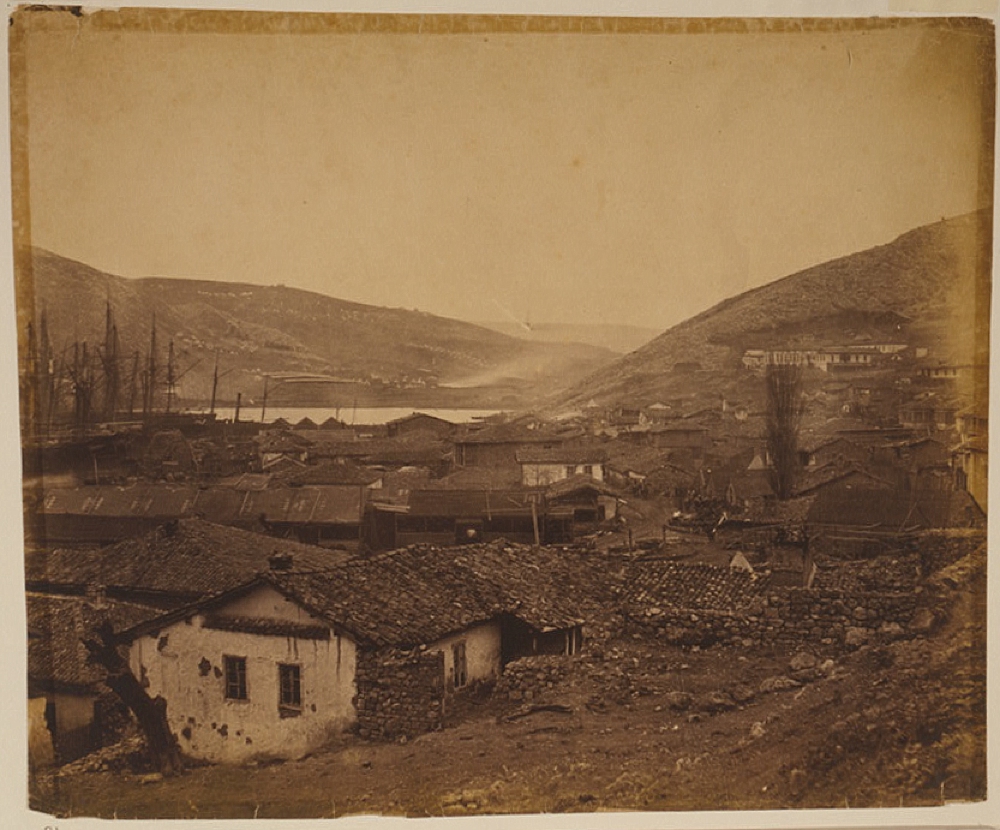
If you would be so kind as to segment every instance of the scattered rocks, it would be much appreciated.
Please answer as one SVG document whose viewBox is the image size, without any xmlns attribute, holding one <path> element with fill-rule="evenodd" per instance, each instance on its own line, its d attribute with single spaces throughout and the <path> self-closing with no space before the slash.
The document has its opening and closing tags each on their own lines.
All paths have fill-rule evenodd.
<svg viewBox="0 0 1000 830">
<path fill-rule="evenodd" d="M 159 772 L 155 772 L 137 776 L 136 781 L 140 784 L 148 784 L 158 782 L 163 780 L 163 774 Z"/>
<path fill-rule="evenodd" d="M 132 735 L 115 744 L 100 749 L 61 767 L 56 775 L 65 776 L 81 773 L 100 772 L 110 771 L 117 772 L 147 773 L 153 770 L 152 763 L 147 751 L 144 739 L 141 735 Z"/>
<path fill-rule="evenodd" d="M 867 643 L 871 634 L 868 629 L 856 627 L 849 627 L 845 633 L 844 642 L 845 646 L 849 648 L 857 648 Z"/>
<path fill-rule="evenodd" d="M 799 652 L 792 657 L 789 665 L 789 669 L 796 672 L 814 668 L 818 665 L 818 660 L 814 655 L 808 652 Z"/>
<path fill-rule="evenodd" d="M 791 689 L 800 687 L 802 684 L 798 681 L 790 677 L 783 675 L 779 675 L 767 678 L 761 682 L 758 688 L 761 693 L 769 693 Z"/>
<path fill-rule="evenodd" d="M 676 711 L 685 711 L 693 705 L 694 701 L 694 696 L 689 693 L 681 691 L 673 691 L 667 693 L 664 697 L 664 701 L 669 708 Z"/>
<path fill-rule="evenodd" d="M 702 711 L 712 713 L 716 713 L 725 711 L 729 711 L 736 708 L 736 703 L 729 694 L 723 691 L 714 691 L 700 698 L 698 702 L 698 708 Z"/>
</svg>

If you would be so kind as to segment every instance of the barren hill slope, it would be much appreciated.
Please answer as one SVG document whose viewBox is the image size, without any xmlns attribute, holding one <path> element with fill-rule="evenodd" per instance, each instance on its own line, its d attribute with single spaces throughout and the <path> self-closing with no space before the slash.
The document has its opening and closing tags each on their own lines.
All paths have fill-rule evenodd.
<svg viewBox="0 0 1000 830">
<path fill-rule="evenodd" d="M 887 244 L 821 264 L 729 299 L 663 333 L 644 347 L 599 370 L 572 388 L 560 401 L 574 406 L 593 399 L 600 404 L 626 399 L 642 403 L 686 395 L 731 394 L 741 386 L 741 356 L 746 348 L 807 348 L 811 345 L 847 344 L 885 338 L 930 347 L 935 355 L 966 363 L 987 362 L 992 213 L 978 212 L 915 229 Z"/>
<path fill-rule="evenodd" d="M 420 312 L 353 303 L 294 288 L 184 279 L 125 279 L 43 250 L 34 248 L 32 262 L 37 318 L 45 307 L 50 337 L 57 352 L 77 340 L 87 340 L 92 348 L 104 338 L 105 302 L 111 301 L 129 372 L 135 351 L 144 357 L 148 351 L 151 323 L 155 314 L 161 366 L 165 364 L 168 341 L 174 340 L 178 372 L 187 372 L 178 389 L 182 397 L 206 399 L 210 392 L 215 352 L 220 354 L 220 367 L 230 373 L 220 394 L 241 389 L 256 394 L 264 372 L 308 372 L 367 382 L 485 385 L 508 379 L 551 386 L 562 381 L 562 388 L 612 357 L 612 352 L 584 344 L 543 344 L 513 338 L 475 325 Z"/>
</svg>

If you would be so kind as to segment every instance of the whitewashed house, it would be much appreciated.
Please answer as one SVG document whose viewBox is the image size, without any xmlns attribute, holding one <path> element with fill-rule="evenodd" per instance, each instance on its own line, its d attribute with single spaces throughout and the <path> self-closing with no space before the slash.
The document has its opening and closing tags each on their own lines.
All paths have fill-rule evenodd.
<svg viewBox="0 0 1000 830">
<path fill-rule="evenodd" d="M 537 447 L 526 447 L 517 451 L 516 459 L 521 469 L 521 484 L 528 487 L 547 486 L 574 476 L 583 475 L 599 482 L 604 482 L 607 453 L 601 448 L 564 446 L 551 448 Z"/>
<path fill-rule="evenodd" d="M 152 697 L 163 697 L 169 724 L 184 754 L 214 762 L 237 763 L 260 757 L 296 758 L 316 749 L 347 729 L 356 728 L 363 737 L 399 737 L 440 727 L 450 697 L 473 685 L 495 681 L 507 660 L 534 653 L 576 653 L 580 646 L 582 621 L 562 607 L 574 607 L 571 600 L 538 601 L 539 585 L 503 584 L 499 566 L 509 564 L 509 555 L 497 558 L 491 571 L 488 553 L 475 557 L 475 568 L 456 560 L 455 552 L 402 551 L 351 561 L 328 571 L 296 571 L 287 557 L 274 560 L 272 570 L 235 589 L 173 611 L 123 632 L 120 638 L 128 644 L 131 669 Z"/>
</svg>

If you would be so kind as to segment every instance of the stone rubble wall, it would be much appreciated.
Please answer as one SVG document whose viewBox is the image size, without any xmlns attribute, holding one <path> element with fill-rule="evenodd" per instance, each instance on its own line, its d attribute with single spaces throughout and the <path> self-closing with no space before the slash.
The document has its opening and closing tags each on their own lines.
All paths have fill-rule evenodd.
<svg viewBox="0 0 1000 830">
<path fill-rule="evenodd" d="M 409 738 L 441 728 L 443 720 L 444 674 L 444 655 L 440 652 L 410 651 L 393 649 L 358 652 L 356 674 L 357 693 L 355 699 L 359 734 L 362 738 L 378 740 L 392 740 L 403 737 Z"/>
<path fill-rule="evenodd" d="M 494 689 L 494 697 L 515 701 L 538 701 L 544 698 L 547 692 L 559 686 L 566 677 L 570 667 L 570 662 L 577 658 L 560 655 L 538 655 L 521 658 L 507 664 Z"/>
<path fill-rule="evenodd" d="M 633 613 L 626 621 L 626 631 L 645 634 L 675 644 L 690 646 L 707 646 L 715 644 L 737 645 L 748 648 L 763 646 L 794 647 L 803 645 L 826 646 L 835 649 L 855 647 L 878 635 L 900 636 L 912 620 L 917 598 L 911 593 L 875 593 L 853 594 L 836 590 L 793 588 L 786 591 L 770 593 L 759 610 L 747 613 L 698 609 L 650 608 L 641 616 Z"/>
</svg>

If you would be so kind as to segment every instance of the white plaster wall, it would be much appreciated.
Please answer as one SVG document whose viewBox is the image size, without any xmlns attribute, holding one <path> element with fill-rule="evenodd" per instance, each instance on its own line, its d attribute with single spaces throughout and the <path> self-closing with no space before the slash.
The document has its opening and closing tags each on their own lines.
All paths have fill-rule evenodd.
<svg viewBox="0 0 1000 830">
<path fill-rule="evenodd" d="M 354 705 L 356 653 L 354 643 L 347 635 L 332 633 L 328 641 L 215 630 L 202 627 L 203 618 L 197 615 L 190 620 L 177 623 L 152 636 L 139 637 L 131 646 L 131 668 L 138 678 L 147 677 L 150 696 L 162 695 L 167 702 L 167 718 L 183 752 L 215 762 L 240 762 L 256 756 L 301 757 L 356 721 Z M 280 717 L 279 704 L 279 663 L 300 665 L 302 712 L 295 717 Z M 225 699 L 224 655 L 246 657 L 247 700 Z M 247 599 L 250 605 L 274 601 L 263 594 Z M 288 608 L 280 608 L 278 619 L 288 619 Z M 162 649 L 157 645 L 164 635 L 168 639 Z M 240 616 L 247 615 L 247 607 L 240 607 Z"/>
<path fill-rule="evenodd" d="M 604 512 L 605 520 L 615 519 L 617 512 L 617 498 L 613 496 L 606 496 L 602 495 L 598 497 L 598 505 L 604 507 Z"/>
<path fill-rule="evenodd" d="M 28 699 L 28 746 L 29 762 L 32 767 L 49 766 L 55 764 L 55 755 L 52 737 L 45 722 L 45 711 L 47 701 L 45 697 L 38 697 Z"/>
<path fill-rule="evenodd" d="M 311 615 L 297 603 L 268 585 L 262 585 L 243 595 L 232 600 L 212 613 L 217 616 L 236 617 L 249 617 L 273 619 L 311 625 L 324 624 Z"/>
<path fill-rule="evenodd" d="M 527 463 L 522 465 L 522 484 L 526 486 L 546 486 L 568 478 L 567 464 L 535 464 Z M 585 468 L 589 465 L 592 469 L 589 475 L 594 481 L 604 481 L 604 466 L 601 462 L 588 465 L 581 464 L 575 465 L 574 474 L 579 475 L 588 474 Z"/>
<path fill-rule="evenodd" d="M 94 718 L 94 702 L 97 695 L 85 694 L 74 694 L 57 692 L 48 696 L 54 703 L 57 734 L 62 734 L 90 726 Z"/>
<path fill-rule="evenodd" d="M 430 651 L 441 651 L 444 655 L 444 671 L 446 688 L 450 693 L 453 689 L 454 666 L 453 662 L 452 645 L 462 641 L 466 642 L 466 657 L 468 681 L 495 679 L 501 672 L 501 633 L 499 621 L 490 621 L 438 641 L 428 647 Z"/>
</svg>

